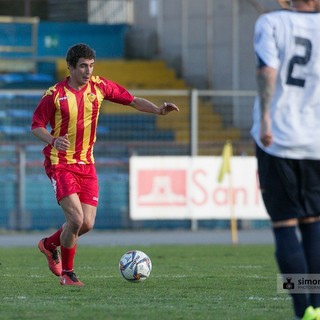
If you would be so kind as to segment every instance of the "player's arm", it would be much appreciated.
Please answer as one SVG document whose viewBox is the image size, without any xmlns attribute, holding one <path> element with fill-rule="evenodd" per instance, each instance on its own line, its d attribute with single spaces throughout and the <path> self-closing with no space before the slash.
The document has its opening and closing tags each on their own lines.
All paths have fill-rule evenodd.
<svg viewBox="0 0 320 320">
<path fill-rule="evenodd" d="M 40 140 L 48 144 L 53 146 L 57 149 L 62 151 L 66 151 L 70 147 L 70 143 L 67 134 L 56 138 L 50 134 L 46 127 L 52 117 L 54 117 L 54 107 L 52 106 L 52 102 L 50 96 L 44 96 L 38 105 L 33 115 L 31 129 L 32 133 Z"/>
<path fill-rule="evenodd" d="M 257 73 L 256 75 L 257 79 L 258 93 L 260 101 L 260 113 L 261 117 L 260 122 L 261 120 L 260 127 L 260 139 L 263 145 L 266 147 L 271 145 L 273 141 L 273 137 L 272 132 L 271 125 L 270 108 L 274 91 L 277 72 L 276 69 L 272 68 L 268 66 L 262 66 L 257 68 Z"/>
<path fill-rule="evenodd" d="M 42 127 L 36 127 L 32 129 L 32 133 L 40 140 L 48 144 L 53 145 L 54 143 L 54 137 L 50 134 L 46 128 Z"/>
<path fill-rule="evenodd" d="M 138 97 L 135 97 L 126 89 L 120 85 L 112 81 L 106 79 L 102 77 L 99 77 L 100 81 L 99 86 L 102 91 L 104 95 L 104 99 L 112 101 L 121 104 L 125 105 L 129 105 L 139 111 L 161 115 L 165 115 L 173 111 L 179 111 L 179 108 L 174 104 L 170 102 L 164 102 L 162 105 L 158 106 L 152 102 L 146 99 Z"/>
<path fill-rule="evenodd" d="M 55 138 L 50 134 L 46 128 L 41 127 L 37 127 L 32 129 L 32 133 L 40 140 L 54 147 L 58 150 L 62 151 L 66 151 L 68 150 L 70 146 L 70 142 L 68 138 L 68 135 L 66 134 L 57 138 Z"/>
<path fill-rule="evenodd" d="M 273 140 L 272 128 L 271 124 L 270 111 L 272 100 L 274 94 L 277 72 L 279 65 L 279 56 L 277 44 L 275 37 L 275 28 L 278 28 L 277 24 L 272 15 L 267 14 L 259 16 L 255 26 L 254 47 L 257 59 L 257 69 L 256 76 L 261 118 L 260 119 L 260 140 L 265 147 L 271 146 Z"/>
<path fill-rule="evenodd" d="M 160 115 L 165 115 L 173 111 L 179 111 L 179 108 L 174 104 L 170 102 L 164 102 L 162 105 L 158 106 L 156 105 L 152 102 L 146 99 L 137 97 L 134 97 L 133 101 L 129 104 L 129 105 L 138 110 L 142 112 L 152 113 Z"/>
</svg>

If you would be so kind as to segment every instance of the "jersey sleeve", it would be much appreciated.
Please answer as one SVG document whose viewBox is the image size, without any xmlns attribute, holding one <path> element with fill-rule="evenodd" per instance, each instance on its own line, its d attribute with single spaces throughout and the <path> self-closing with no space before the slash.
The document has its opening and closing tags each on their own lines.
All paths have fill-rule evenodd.
<svg viewBox="0 0 320 320">
<path fill-rule="evenodd" d="M 278 53 L 276 37 L 275 29 L 276 31 L 276 26 L 273 20 L 269 14 L 265 14 L 260 16 L 255 25 L 254 42 L 254 48 L 257 58 L 257 67 L 268 66 L 277 69 L 279 65 Z"/>
<path fill-rule="evenodd" d="M 99 84 L 100 89 L 102 90 L 104 95 L 104 99 L 107 100 L 117 103 L 121 104 L 126 105 L 130 104 L 133 101 L 134 97 L 129 91 L 120 85 L 114 82 L 101 77 L 100 77 L 98 82 Z"/>
<path fill-rule="evenodd" d="M 41 127 L 46 128 L 47 125 L 54 115 L 55 111 L 55 106 L 53 100 L 53 96 L 51 95 L 45 94 L 40 101 L 38 105 L 35 110 L 33 115 L 31 128 L 32 130 L 36 128 Z"/>
</svg>

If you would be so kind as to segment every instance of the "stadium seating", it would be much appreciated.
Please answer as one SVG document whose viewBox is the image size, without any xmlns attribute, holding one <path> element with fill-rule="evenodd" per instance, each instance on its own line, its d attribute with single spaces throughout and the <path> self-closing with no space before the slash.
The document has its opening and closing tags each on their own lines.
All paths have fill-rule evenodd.
<svg viewBox="0 0 320 320">
<path fill-rule="evenodd" d="M 37 73 L 35 74 L 24 72 L 17 73 L 10 73 L 0 74 L 0 89 L 44 89 L 52 85 L 54 81 L 54 77 L 50 75 Z"/>
<path fill-rule="evenodd" d="M 118 114 L 114 114 L 110 115 L 106 114 L 102 114 L 100 117 L 100 122 L 104 124 L 103 126 L 98 126 L 98 135 L 105 137 L 109 141 L 151 141 L 172 141 L 174 137 L 172 130 L 161 130 L 156 127 L 156 115 L 136 114 L 129 114 L 130 115 Z"/>
<path fill-rule="evenodd" d="M 98 60 L 95 64 L 95 69 L 94 74 L 99 75 L 116 82 L 129 89 L 186 89 L 186 84 L 182 79 L 178 79 L 174 71 L 166 66 L 165 62 L 161 60 L 150 61 L 138 60 Z M 66 68 L 66 63 L 64 59 L 58 59 L 56 63 L 57 67 L 57 71 L 56 75 L 58 80 L 65 78 L 68 74 L 68 70 Z"/>
<path fill-rule="evenodd" d="M 4 139 L 2 140 L 7 142 L 11 141 L 15 141 L 20 142 L 29 141 L 32 137 L 30 130 L 31 122 L 33 111 L 37 104 L 41 96 L 42 95 L 17 95 L 6 93 L 0 95 L 0 136 Z"/>
</svg>

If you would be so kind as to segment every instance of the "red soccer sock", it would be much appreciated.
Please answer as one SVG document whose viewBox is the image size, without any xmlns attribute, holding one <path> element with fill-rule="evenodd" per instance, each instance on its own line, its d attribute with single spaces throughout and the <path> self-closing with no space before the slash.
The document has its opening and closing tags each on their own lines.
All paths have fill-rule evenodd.
<svg viewBox="0 0 320 320">
<path fill-rule="evenodd" d="M 62 227 L 60 227 L 56 232 L 47 238 L 45 240 L 44 244 L 46 249 L 51 250 L 55 250 L 56 248 L 56 247 L 60 246 L 60 236 L 62 232 Z"/>
<path fill-rule="evenodd" d="M 61 252 L 62 266 L 62 270 L 65 271 L 73 271 L 74 262 L 74 258 L 76 251 L 77 245 L 76 245 L 72 248 L 66 248 L 62 246 L 61 247 Z"/>
</svg>

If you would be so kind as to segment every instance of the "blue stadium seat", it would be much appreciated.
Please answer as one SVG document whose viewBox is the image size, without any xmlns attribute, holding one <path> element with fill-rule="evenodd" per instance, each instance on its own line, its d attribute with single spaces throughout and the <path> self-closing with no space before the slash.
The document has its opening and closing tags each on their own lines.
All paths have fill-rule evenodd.
<svg viewBox="0 0 320 320">
<path fill-rule="evenodd" d="M 50 75 L 44 74 L 17 73 L 11 73 L 7 74 L 0 74 L 0 88 L 5 89 L 22 89 L 20 88 L 27 89 L 45 89 L 53 85 L 55 81 L 54 77 Z"/>
<path fill-rule="evenodd" d="M 14 109 L 9 109 L 7 112 L 7 114 L 9 117 L 21 119 L 25 119 L 31 121 L 33 113 L 34 112 L 30 110 Z"/>
<path fill-rule="evenodd" d="M 110 141 L 126 141 L 130 142 L 135 141 L 174 141 L 174 134 L 172 130 L 157 129 L 157 116 L 152 114 L 135 114 L 129 113 L 127 114 L 101 114 L 97 131 L 98 137 Z M 19 95 L 15 96 L 2 94 L 0 97 L 0 132 L 7 137 L 9 141 L 16 140 L 21 140 L 25 141 L 32 138 L 30 131 L 31 120 L 34 110 L 38 103 L 41 97 L 40 95 Z"/>
<path fill-rule="evenodd" d="M 154 115 L 148 114 L 150 115 L 144 114 L 114 114 L 110 115 L 102 114 L 99 120 L 101 125 L 105 126 L 111 130 L 155 130 L 156 128 L 156 120 Z"/>
<path fill-rule="evenodd" d="M 149 114 L 129 114 L 117 114 L 107 115 L 105 114 L 101 115 L 99 125 L 97 131 L 98 135 L 104 137 L 109 141 L 174 141 L 174 133 L 170 130 L 162 130 L 157 128 L 156 123 L 156 116 Z"/>
<path fill-rule="evenodd" d="M 0 125 L 0 133 L 3 133 L 8 136 L 15 135 L 23 135 L 27 134 L 30 130 L 27 129 L 27 127 L 18 126 L 8 125 Z"/>
</svg>

